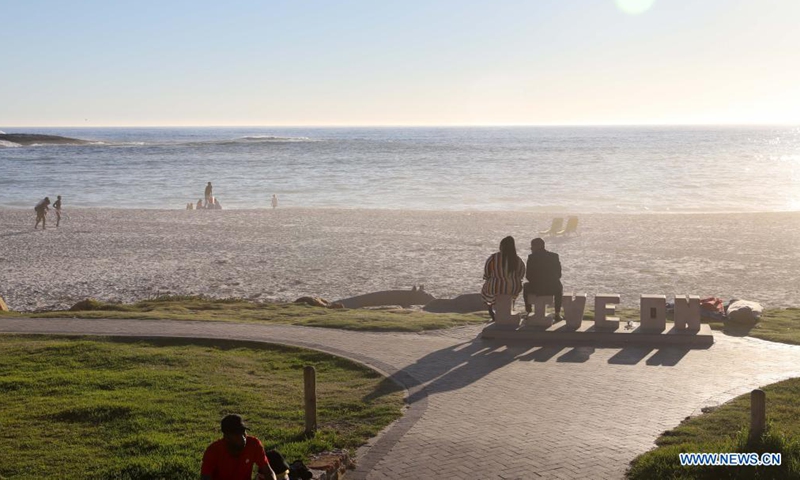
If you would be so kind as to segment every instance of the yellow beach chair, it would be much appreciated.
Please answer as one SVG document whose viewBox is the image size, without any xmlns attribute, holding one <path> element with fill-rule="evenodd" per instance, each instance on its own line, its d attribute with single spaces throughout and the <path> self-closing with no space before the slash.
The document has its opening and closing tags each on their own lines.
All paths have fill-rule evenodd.
<svg viewBox="0 0 800 480">
<path fill-rule="evenodd" d="M 578 216 L 569 216 L 566 225 L 562 230 L 555 232 L 555 235 L 568 235 L 572 233 L 578 234 L 577 230 L 578 224 Z"/>
<path fill-rule="evenodd" d="M 538 232 L 541 235 L 555 235 L 558 231 L 562 229 L 563 223 L 563 218 L 559 217 L 553 219 L 550 228 L 547 230 Z"/>
</svg>

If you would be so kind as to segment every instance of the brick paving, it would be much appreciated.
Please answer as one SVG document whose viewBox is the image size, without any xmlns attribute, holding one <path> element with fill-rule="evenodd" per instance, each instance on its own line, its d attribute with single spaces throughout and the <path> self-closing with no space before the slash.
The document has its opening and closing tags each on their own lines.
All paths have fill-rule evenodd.
<svg viewBox="0 0 800 480">
<path fill-rule="evenodd" d="M 715 334 L 716 345 L 704 350 L 634 348 L 532 347 L 479 340 L 480 327 L 468 327 L 424 334 L 370 333 L 278 325 L 159 321 L 2 318 L 0 332 L 192 337 L 259 341 L 307 347 L 354 359 L 387 374 L 407 388 L 409 407 L 405 415 L 359 452 L 359 468 L 347 478 L 365 479 L 436 478 L 557 479 L 592 478 L 620 479 L 632 458 L 653 447 L 655 438 L 704 406 L 718 404 L 751 389 L 800 374 L 800 347 Z"/>
</svg>

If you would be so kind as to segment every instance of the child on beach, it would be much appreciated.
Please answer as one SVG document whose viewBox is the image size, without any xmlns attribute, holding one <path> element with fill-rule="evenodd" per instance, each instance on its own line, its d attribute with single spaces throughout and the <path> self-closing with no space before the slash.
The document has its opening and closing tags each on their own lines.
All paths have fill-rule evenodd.
<svg viewBox="0 0 800 480">
<path fill-rule="evenodd" d="M 46 197 L 38 203 L 37 203 L 35 207 L 36 217 L 35 229 L 37 229 L 40 221 L 41 221 L 43 226 L 43 230 L 46 229 L 46 215 L 49 208 L 50 202 L 49 197 Z"/>
<path fill-rule="evenodd" d="M 55 227 L 59 227 L 61 217 L 61 213 L 62 203 L 61 197 L 59 194 L 56 201 L 53 205 L 56 215 L 57 222 Z"/>
<path fill-rule="evenodd" d="M 277 196 L 274 194 L 273 194 L 271 202 L 272 208 L 274 209 L 277 207 L 278 203 Z"/>
</svg>

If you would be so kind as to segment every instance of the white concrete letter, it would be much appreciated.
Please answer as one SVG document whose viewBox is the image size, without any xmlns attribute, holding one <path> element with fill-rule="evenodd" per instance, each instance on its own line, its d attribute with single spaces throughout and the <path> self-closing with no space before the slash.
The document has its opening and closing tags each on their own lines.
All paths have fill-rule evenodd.
<svg viewBox="0 0 800 480">
<path fill-rule="evenodd" d="M 574 295 L 570 292 L 563 295 L 562 305 L 564 314 L 564 318 L 566 325 L 570 328 L 577 329 L 581 327 L 581 324 L 585 310 L 587 295 L 583 294 Z"/>
<path fill-rule="evenodd" d="M 528 300 L 531 304 L 533 308 L 533 316 L 526 319 L 524 324 L 534 326 L 543 326 L 548 327 L 552 325 L 552 318 L 547 317 L 546 312 L 546 305 L 554 305 L 554 296 L 545 296 L 529 295 Z"/>
<path fill-rule="evenodd" d="M 654 332 L 663 332 L 666 328 L 666 295 L 640 295 L 640 320 L 642 330 Z"/>
<path fill-rule="evenodd" d="M 679 330 L 689 329 L 690 330 L 700 330 L 700 300 L 699 296 L 693 295 L 675 295 L 675 308 L 674 312 L 675 324 L 675 328 Z"/>
<path fill-rule="evenodd" d="M 513 297 L 510 295 L 497 295 L 496 299 L 496 303 L 494 307 L 495 311 L 495 321 L 498 326 L 511 327 L 515 328 L 519 326 L 519 315 L 513 313 Z"/>
<path fill-rule="evenodd" d="M 615 314 L 616 305 L 620 303 L 620 295 L 616 294 L 598 294 L 595 298 L 595 328 L 600 329 L 612 329 L 616 330 L 619 326 L 619 317 L 608 316 Z"/>
</svg>

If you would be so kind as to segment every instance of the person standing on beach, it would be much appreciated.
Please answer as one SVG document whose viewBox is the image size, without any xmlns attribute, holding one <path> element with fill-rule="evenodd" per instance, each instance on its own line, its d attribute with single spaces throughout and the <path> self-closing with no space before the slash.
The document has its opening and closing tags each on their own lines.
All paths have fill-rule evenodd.
<svg viewBox="0 0 800 480">
<path fill-rule="evenodd" d="M 541 238 L 536 238 L 531 241 L 531 253 L 528 257 L 526 276 L 527 281 L 524 285 L 524 299 L 526 312 L 531 313 L 532 307 L 528 300 L 528 295 L 554 295 L 555 322 L 562 320 L 560 315 L 563 293 L 563 286 L 561 282 L 562 270 L 558 253 L 545 250 L 545 241 Z"/>
<path fill-rule="evenodd" d="M 50 201 L 49 197 L 46 197 L 38 203 L 37 203 L 35 207 L 36 217 L 35 229 L 37 229 L 40 221 L 41 221 L 43 226 L 43 230 L 46 229 L 46 214 L 49 209 Z"/>
<path fill-rule="evenodd" d="M 258 438 L 246 434 L 247 428 L 239 415 L 232 414 L 224 417 L 221 422 L 222 438 L 209 445 L 204 453 L 201 468 L 201 480 L 251 480 L 254 465 L 258 467 L 258 479 L 276 479 L 262 444 Z"/>
<path fill-rule="evenodd" d="M 210 181 L 206 185 L 204 194 L 205 198 L 205 207 L 208 208 L 209 203 L 212 196 L 212 185 Z"/>
<path fill-rule="evenodd" d="M 271 202 L 272 208 L 274 209 L 276 208 L 278 204 L 278 200 L 276 195 L 274 194 L 273 194 Z"/>
<path fill-rule="evenodd" d="M 483 277 L 485 281 L 481 291 L 481 298 L 487 306 L 491 319 L 495 322 L 495 313 L 492 307 L 496 302 L 497 295 L 510 295 L 515 299 L 522 290 L 522 280 L 525 274 L 525 264 L 517 255 L 513 236 L 507 236 L 501 240 L 499 252 L 493 254 L 486 260 Z"/>
<path fill-rule="evenodd" d="M 53 205 L 56 215 L 57 222 L 55 227 L 59 227 L 61 217 L 61 213 L 62 203 L 61 197 L 59 194 L 56 201 Z"/>
</svg>

